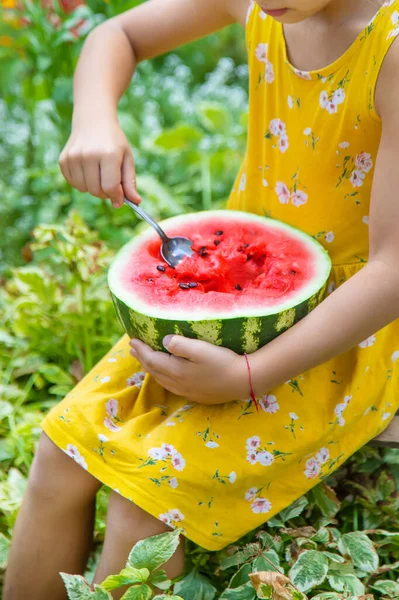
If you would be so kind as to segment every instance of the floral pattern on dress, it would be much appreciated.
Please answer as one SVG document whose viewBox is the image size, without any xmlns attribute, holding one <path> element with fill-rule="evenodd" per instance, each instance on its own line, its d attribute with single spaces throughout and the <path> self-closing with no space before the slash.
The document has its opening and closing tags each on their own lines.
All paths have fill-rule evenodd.
<svg viewBox="0 0 399 600">
<path fill-rule="evenodd" d="M 146 373 L 145 371 L 141 371 L 134 373 L 132 376 L 127 379 L 127 385 L 131 387 L 135 387 L 140 390 L 143 385 L 145 379 Z"/>
<path fill-rule="evenodd" d="M 265 137 L 267 139 L 273 139 L 273 137 L 277 137 L 277 146 L 272 147 L 278 147 L 281 153 L 285 153 L 289 146 L 289 142 L 285 123 L 279 119 L 276 118 L 271 120 L 268 131 L 266 132 Z"/>
<path fill-rule="evenodd" d="M 82 455 L 80 453 L 78 449 L 75 445 L 69 443 L 64 451 L 68 456 L 69 456 L 78 464 L 86 470 L 88 469 L 88 467 L 86 461 Z"/>
</svg>

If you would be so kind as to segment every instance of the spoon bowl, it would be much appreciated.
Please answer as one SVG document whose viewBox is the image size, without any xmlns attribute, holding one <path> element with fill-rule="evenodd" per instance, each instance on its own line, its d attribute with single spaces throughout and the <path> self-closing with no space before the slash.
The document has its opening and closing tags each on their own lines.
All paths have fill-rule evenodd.
<svg viewBox="0 0 399 600">
<path fill-rule="evenodd" d="M 186 257 L 191 256 L 194 252 L 192 249 L 193 242 L 186 238 L 178 236 L 170 238 L 165 233 L 161 227 L 138 205 L 124 198 L 124 202 L 131 208 L 143 219 L 154 228 L 162 240 L 161 249 L 161 256 L 170 267 L 174 268 Z"/>
</svg>

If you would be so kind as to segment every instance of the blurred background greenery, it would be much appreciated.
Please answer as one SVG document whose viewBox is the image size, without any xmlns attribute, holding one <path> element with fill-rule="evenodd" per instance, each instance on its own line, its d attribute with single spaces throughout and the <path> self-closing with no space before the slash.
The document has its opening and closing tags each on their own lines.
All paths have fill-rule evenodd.
<svg viewBox="0 0 399 600">
<path fill-rule="evenodd" d="M 20 505 L 43 414 L 74 386 L 121 334 L 107 290 L 106 269 L 116 250 L 132 236 L 136 227 L 142 227 L 128 208 L 113 210 L 109 203 L 71 189 L 61 176 L 57 160 L 70 132 L 73 72 L 85 35 L 101 21 L 139 4 L 138 0 L 0 0 L 0 481 L 0 568 L 5 566 L 12 528 Z M 139 190 L 149 211 L 157 220 L 183 212 L 224 206 L 245 150 L 247 117 L 247 69 L 243 28 L 235 26 L 140 66 L 119 107 L 119 119 L 133 149 L 136 162 Z M 299 557 L 299 547 L 316 552 L 319 561 L 338 535 L 359 529 L 399 531 L 399 453 L 393 450 L 383 452 L 366 447 L 328 481 L 321 484 L 295 509 L 270 525 L 270 532 L 279 533 L 279 540 L 272 558 L 286 568 Z M 247 543 L 253 546 L 246 559 L 252 562 L 255 536 L 250 534 L 227 553 L 211 555 L 189 543 L 188 560 L 196 574 L 181 595 L 194 600 L 213 600 L 228 584 L 234 589 L 246 584 L 250 567 L 239 567 L 244 558 L 239 553 Z M 315 579 L 310 589 L 328 590 L 325 600 L 339 599 L 368 591 L 384 598 L 398 597 L 399 536 L 369 533 L 377 546 L 383 571 L 362 571 L 347 557 L 345 585 L 332 577 L 321 586 Z M 104 520 L 107 492 L 99 494 L 95 536 L 96 544 L 89 570 L 93 570 L 104 534 Z M 313 539 L 299 536 L 297 528 L 311 525 L 324 531 Z M 225 597 L 243 599 L 240 590 L 235 597 L 231 592 Z M 375 587 L 376 578 L 387 582 Z M 203 595 L 194 597 L 192 587 Z"/>
</svg>

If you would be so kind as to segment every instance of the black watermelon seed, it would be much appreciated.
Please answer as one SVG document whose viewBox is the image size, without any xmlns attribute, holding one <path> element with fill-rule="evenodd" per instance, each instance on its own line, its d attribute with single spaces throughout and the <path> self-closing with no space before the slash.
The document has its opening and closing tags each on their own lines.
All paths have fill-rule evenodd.
<svg viewBox="0 0 399 600">
<path fill-rule="evenodd" d="M 189 289 L 190 285 L 189 287 L 189 284 L 183 283 L 179 283 L 179 287 L 182 289 Z"/>
<path fill-rule="evenodd" d="M 149 277 L 148 280 L 148 282 L 153 282 L 154 281 L 153 278 Z"/>
<path fill-rule="evenodd" d="M 252 259 L 252 255 L 247 255 L 247 261 L 248 261 Z"/>
<path fill-rule="evenodd" d="M 190 288 L 196 288 L 198 285 L 198 283 L 194 282 L 190 282 L 189 285 Z"/>
<path fill-rule="evenodd" d="M 238 283 L 235 287 L 236 290 L 241 291 L 242 291 L 242 288 Z"/>
<path fill-rule="evenodd" d="M 291 270 L 291 274 L 295 275 L 296 273 L 296 271 L 295 270 Z"/>
<path fill-rule="evenodd" d="M 219 241 L 221 240 L 214 240 L 214 245 L 218 246 L 221 242 Z"/>
<path fill-rule="evenodd" d="M 157 268 L 157 270 L 161 272 L 165 272 L 165 270 L 166 270 L 164 266 L 160 265 L 158 265 Z"/>
<path fill-rule="evenodd" d="M 244 248 L 248 248 L 249 246 L 248 242 L 247 244 L 244 244 L 243 246 Z"/>
<path fill-rule="evenodd" d="M 215 235 L 219 236 L 223 235 L 223 231 L 221 230 L 218 231 L 217 232 L 216 230 Z"/>
<path fill-rule="evenodd" d="M 207 254 L 206 250 L 206 246 L 204 246 L 200 248 L 199 252 L 200 256 L 206 256 Z"/>
</svg>

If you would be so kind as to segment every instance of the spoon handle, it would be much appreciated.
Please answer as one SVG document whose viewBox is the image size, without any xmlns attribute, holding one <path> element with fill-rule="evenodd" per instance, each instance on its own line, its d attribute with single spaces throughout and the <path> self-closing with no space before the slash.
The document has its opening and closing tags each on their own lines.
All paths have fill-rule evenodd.
<svg viewBox="0 0 399 600">
<path fill-rule="evenodd" d="M 168 241 L 169 238 L 167 236 L 160 226 L 138 205 L 132 202 L 126 198 L 124 198 L 124 202 L 129 206 L 143 219 L 156 230 L 159 235 L 164 242 Z"/>
</svg>

